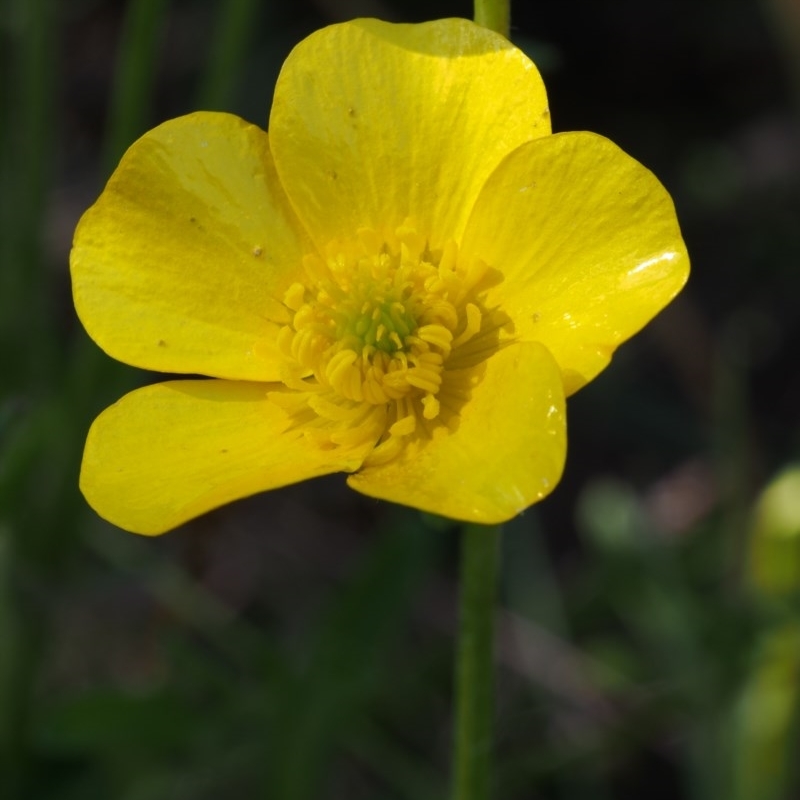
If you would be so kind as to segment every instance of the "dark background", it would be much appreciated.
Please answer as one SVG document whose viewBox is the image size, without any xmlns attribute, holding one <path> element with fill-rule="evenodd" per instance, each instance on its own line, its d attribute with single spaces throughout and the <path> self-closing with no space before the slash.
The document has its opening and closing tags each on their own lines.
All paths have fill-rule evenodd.
<svg viewBox="0 0 800 800">
<path fill-rule="evenodd" d="M 468 2 L 184 0 L 0 0 L 0 787 L 0 798 L 163 800 L 241 797 L 435 800 L 448 792 L 458 529 L 446 522 L 360 497 L 338 475 L 242 501 L 154 541 L 126 534 L 99 520 L 78 495 L 77 477 L 83 440 L 92 417 L 130 388 L 157 379 L 107 359 L 82 332 L 71 305 L 67 263 L 72 231 L 127 146 L 150 126 L 198 108 L 229 110 L 265 126 L 277 69 L 293 45 L 317 27 L 363 14 L 401 22 L 472 14 Z M 548 88 L 554 131 L 589 129 L 608 136 L 655 172 L 674 197 L 694 268 L 687 289 L 653 324 L 619 351 L 611 367 L 569 402 L 570 448 L 565 478 L 553 496 L 506 527 L 499 615 L 496 797 L 502 800 L 664 799 L 789 800 L 800 797 L 800 508 L 800 477 L 775 511 L 774 491 L 762 494 L 780 472 L 800 467 L 800 5 L 794 0 L 515 0 L 512 39 L 538 62 Z"/>
</svg>

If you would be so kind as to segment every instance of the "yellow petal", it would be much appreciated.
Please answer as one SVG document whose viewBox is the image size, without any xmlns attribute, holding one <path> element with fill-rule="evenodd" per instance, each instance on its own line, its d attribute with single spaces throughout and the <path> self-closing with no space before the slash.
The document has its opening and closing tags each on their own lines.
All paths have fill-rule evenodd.
<svg viewBox="0 0 800 800">
<path fill-rule="evenodd" d="M 302 41 L 289 56 L 277 81 L 269 127 L 276 168 L 296 211 L 320 248 L 336 237 L 351 236 L 365 226 L 380 231 L 393 231 L 411 216 L 422 234 L 430 235 L 432 247 L 460 234 L 482 184 L 504 156 L 524 141 L 550 133 L 546 94 L 541 78 L 530 60 L 501 36 L 464 19 L 446 19 L 415 25 L 395 25 L 375 20 L 360 20 L 324 28 Z"/>
<path fill-rule="evenodd" d="M 455 431 L 433 439 L 416 452 L 411 448 L 405 449 L 397 459 L 383 466 L 369 467 L 348 477 L 348 484 L 362 493 L 455 519 L 490 524 L 506 521 L 547 495 L 561 478 L 566 452 L 566 427 L 563 391 L 558 367 L 545 348 L 535 343 L 518 343 L 501 349 L 488 360 L 482 382 L 472 390 L 472 395 L 460 412 L 460 424 Z"/>
<path fill-rule="evenodd" d="M 476 203 L 464 237 L 463 252 L 478 255 L 504 275 L 504 281 L 489 294 L 488 305 L 497 303 L 513 318 L 518 338 L 544 343 L 561 367 L 568 396 L 605 369 L 616 347 L 639 330 L 675 296 L 688 278 L 689 264 L 670 196 L 650 172 L 604 137 L 588 133 L 564 133 L 531 142 L 514 151 L 491 176 Z"/>
<path fill-rule="evenodd" d="M 186 380 L 157 384 L 132 392 L 104 411 L 94 422 L 88 436 L 82 464 L 80 486 L 87 500 L 100 515 L 122 528 L 142 534 L 159 534 L 207 511 L 239 498 L 325 474 L 357 469 L 370 447 L 340 447 L 324 451 L 307 440 L 300 429 L 290 428 L 288 414 L 265 397 L 277 387 L 268 384 L 207 380 Z"/>
<path fill-rule="evenodd" d="M 203 112 L 171 120 L 152 130 L 130 147 L 96 204 L 85 213 L 77 229 L 71 259 L 74 300 L 79 315 L 90 336 L 113 357 L 133 365 L 157 371 L 196 373 L 227 378 L 269 380 L 277 378 L 276 325 L 285 311 L 277 301 L 301 268 L 301 257 L 310 247 L 275 176 L 266 132 L 231 115 Z"/>
</svg>

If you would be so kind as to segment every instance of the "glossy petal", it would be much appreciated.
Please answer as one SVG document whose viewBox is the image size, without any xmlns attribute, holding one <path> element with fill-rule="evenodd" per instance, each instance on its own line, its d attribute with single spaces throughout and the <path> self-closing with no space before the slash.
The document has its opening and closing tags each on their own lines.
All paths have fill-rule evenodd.
<svg viewBox="0 0 800 800">
<path fill-rule="evenodd" d="M 558 366 L 545 348 L 535 343 L 517 343 L 501 349 L 487 361 L 483 379 L 461 411 L 459 427 L 453 432 L 433 439 L 417 452 L 407 449 L 395 460 L 383 466 L 368 467 L 348 478 L 348 484 L 362 493 L 455 519 L 490 524 L 506 521 L 546 495 L 554 488 L 562 473 L 566 450 L 566 432 L 564 398 Z"/>
<path fill-rule="evenodd" d="M 276 324 L 286 312 L 274 299 L 291 283 L 310 245 L 290 208 L 275 174 L 266 132 L 229 114 L 198 113 L 172 120 L 147 133 L 128 150 L 96 204 L 85 213 L 77 229 L 71 259 L 74 298 L 78 314 L 91 337 L 114 358 L 146 369 L 241 379 L 271 380 L 279 377 L 274 343 Z"/>
<path fill-rule="evenodd" d="M 502 158 L 521 143 L 550 133 L 545 87 L 533 63 L 501 36 L 462 19 L 447 19 L 415 25 L 395 25 L 374 20 L 361 20 L 325 28 L 304 39 L 289 55 L 277 83 L 269 125 L 272 148 L 280 178 L 296 210 L 319 247 L 336 237 L 351 236 L 362 226 L 392 232 L 410 215 L 434 247 L 460 234 L 480 188 Z"/>
<path fill-rule="evenodd" d="M 153 385 L 129 394 L 102 413 L 95 421 L 88 435 L 81 471 L 80 486 L 88 501 L 102 517 L 123 528 L 142 534 L 159 534 L 211 509 L 249 495 L 336 471 L 351 471 L 359 467 L 369 447 L 322 450 L 305 439 L 302 428 L 290 428 L 286 412 L 266 399 L 267 390 L 276 390 L 274 385 L 210 380 L 182 380 Z"/>
<path fill-rule="evenodd" d="M 564 133 L 527 143 L 508 156 L 488 181 L 475 206 L 464 237 L 463 251 L 480 257 L 504 274 L 504 281 L 489 294 L 488 305 L 497 303 L 513 318 L 518 338 L 544 343 L 562 368 L 567 395 L 577 390 L 606 367 L 616 347 L 639 330 L 676 295 L 688 277 L 689 262 L 670 197 L 654 175 L 604 137 L 588 133 Z"/>
</svg>

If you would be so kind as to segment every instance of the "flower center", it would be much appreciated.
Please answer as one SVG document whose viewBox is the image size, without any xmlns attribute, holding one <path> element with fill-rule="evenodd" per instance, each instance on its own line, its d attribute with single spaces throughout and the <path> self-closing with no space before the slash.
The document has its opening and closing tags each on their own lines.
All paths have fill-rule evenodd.
<svg viewBox="0 0 800 800">
<path fill-rule="evenodd" d="M 465 377 L 445 381 L 455 353 L 480 337 L 487 320 L 479 285 L 488 267 L 478 259 L 466 266 L 459 257 L 458 246 L 451 240 L 441 250 L 431 251 L 425 238 L 408 222 L 384 239 L 371 229 L 361 229 L 355 242 L 333 242 L 322 255 L 307 255 L 303 261 L 307 282 L 292 284 L 283 300 L 293 319 L 279 333 L 278 344 L 287 361 L 286 385 L 308 393 L 308 405 L 323 419 L 341 424 L 342 429 L 380 444 L 370 461 L 374 463 L 381 449 L 388 458 L 396 453 L 395 442 L 423 428 L 430 432 L 431 424 L 448 424 L 447 411 L 457 408 Z M 354 438 L 335 430 L 329 437 L 334 444 Z M 392 447 L 383 447 L 391 439 Z"/>
</svg>

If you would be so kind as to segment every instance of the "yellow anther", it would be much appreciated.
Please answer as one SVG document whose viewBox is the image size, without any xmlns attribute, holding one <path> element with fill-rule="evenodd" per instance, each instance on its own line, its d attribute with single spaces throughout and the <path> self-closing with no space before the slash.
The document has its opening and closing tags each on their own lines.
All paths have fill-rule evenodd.
<svg viewBox="0 0 800 800">
<path fill-rule="evenodd" d="M 292 344 L 297 334 L 293 330 L 290 326 L 284 326 L 278 333 L 276 341 L 277 341 L 278 348 L 283 355 L 290 358 L 292 357 Z"/>
<path fill-rule="evenodd" d="M 364 399 L 368 402 L 374 405 L 383 404 L 389 402 L 390 398 L 379 381 L 370 375 L 365 381 L 363 389 Z"/>
<path fill-rule="evenodd" d="M 449 240 L 444 246 L 439 263 L 439 274 L 441 275 L 455 270 L 458 251 L 458 246 L 454 240 Z"/>
<path fill-rule="evenodd" d="M 350 399 L 359 401 L 363 401 L 364 397 L 364 386 L 360 370 L 356 367 L 351 365 L 343 374 L 343 381 L 341 389 L 342 394 Z"/>
<path fill-rule="evenodd" d="M 465 310 L 467 319 L 465 328 L 460 335 L 453 340 L 452 345 L 454 349 L 469 341 L 475 335 L 480 331 L 482 315 L 478 307 L 472 303 L 468 303 Z"/>
<path fill-rule="evenodd" d="M 439 415 L 440 409 L 440 402 L 434 395 L 429 393 L 422 398 L 423 412 L 424 419 L 433 420 Z"/>
<path fill-rule="evenodd" d="M 406 436 L 414 432 L 416 425 L 416 419 L 414 415 L 410 415 L 400 419 L 391 426 L 389 430 L 390 434 L 394 436 Z"/>
<path fill-rule="evenodd" d="M 433 371 L 414 368 L 406 373 L 405 379 L 408 384 L 415 387 L 434 394 L 437 392 L 441 383 L 441 377 Z"/>
<path fill-rule="evenodd" d="M 488 264 L 480 259 L 475 259 L 469 266 L 464 282 L 465 291 L 470 291 L 477 286 L 489 270 Z"/>
<path fill-rule="evenodd" d="M 289 287 L 284 296 L 284 304 L 293 311 L 298 311 L 302 306 L 305 300 L 305 286 L 300 283 L 294 283 Z"/>
<path fill-rule="evenodd" d="M 388 463 L 399 455 L 403 446 L 403 437 L 389 436 L 374 449 L 365 460 L 364 466 L 377 466 Z"/>
<path fill-rule="evenodd" d="M 340 351 L 331 357 L 327 365 L 325 373 L 329 383 L 333 387 L 342 382 L 344 376 L 349 370 L 357 358 L 356 353 L 348 349 Z"/>
<path fill-rule="evenodd" d="M 341 405 L 332 401 L 325 396 L 317 394 L 318 395 L 311 395 L 308 399 L 308 404 L 316 413 L 325 418 L 334 421 L 352 421 L 364 413 L 358 406 L 354 407 L 351 405 Z"/>
<path fill-rule="evenodd" d="M 414 223 L 409 217 L 395 232 L 401 244 L 401 254 L 414 261 L 418 261 L 422 253 L 426 246 L 426 241 L 425 236 L 418 232 Z"/>
<path fill-rule="evenodd" d="M 337 444 L 345 446 L 354 446 L 370 440 L 374 441 L 379 437 L 382 432 L 383 422 L 368 418 L 361 424 L 335 432 L 330 435 L 331 440 Z"/>
<path fill-rule="evenodd" d="M 458 313 L 455 308 L 451 303 L 440 300 L 431 303 L 430 307 L 426 309 L 424 316 L 426 322 L 434 323 L 443 325 L 452 331 L 458 324 Z"/>
<path fill-rule="evenodd" d="M 453 337 L 452 332 L 442 325 L 434 325 L 421 326 L 417 332 L 419 338 L 428 343 L 434 345 L 449 354 Z"/>
<path fill-rule="evenodd" d="M 412 359 L 414 365 L 424 367 L 435 370 L 444 363 L 444 357 L 438 352 L 431 350 L 424 351 L 424 350 L 417 353 L 414 353 Z"/>
</svg>

